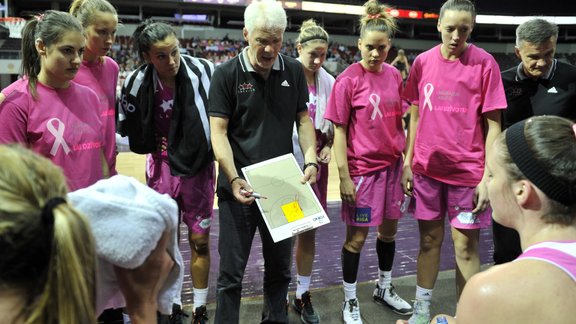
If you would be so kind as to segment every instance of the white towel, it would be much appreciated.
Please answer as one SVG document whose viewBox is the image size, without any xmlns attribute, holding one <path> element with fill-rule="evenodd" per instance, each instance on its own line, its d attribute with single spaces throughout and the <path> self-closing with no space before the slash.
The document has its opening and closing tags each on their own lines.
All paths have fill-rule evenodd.
<svg viewBox="0 0 576 324">
<path fill-rule="evenodd" d="M 68 194 L 68 198 L 74 206 L 88 217 L 96 243 L 96 250 L 98 257 L 97 300 L 97 314 L 108 308 L 116 308 L 125 306 L 125 301 L 119 289 L 113 267 L 114 265 L 130 269 L 136 268 L 142 264 L 156 246 L 163 232 L 169 229 L 171 236 L 171 242 L 169 246 L 169 253 L 174 257 L 175 265 L 170 274 L 158 297 L 158 306 L 161 313 L 168 314 L 172 313 L 172 303 L 181 292 L 183 279 L 184 267 L 183 260 L 178 247 L 177 237 L 178 223 L 178 209 L 175 201 L 167 195 L 161 195 L 135 179 L 117 174 L 109 179 L 101 180 L 89 187 Z"/>
</svg>

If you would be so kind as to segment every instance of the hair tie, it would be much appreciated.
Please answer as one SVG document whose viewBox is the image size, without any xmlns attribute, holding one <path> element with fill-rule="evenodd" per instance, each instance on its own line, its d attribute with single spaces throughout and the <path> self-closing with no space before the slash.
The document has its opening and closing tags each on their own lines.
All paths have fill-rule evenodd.
<svg viewBox="0 0 576 324">
<path fill-rule="evenodd" d="M 572 125 L 572 127 L 575 137 L 576 137 L 576 123 Z"/>
<path fill-rule="evenodd" d="M 530 122 L 530 120 L 524 120 L 509 127 L 506 131 L 505 136 L 506 144 L 512 160 L 526 177 L 530 181 L 551 199 L 559 202 L 566 206 L 574 205 L 576 197 L 576 191 L 574 191 L 571 184 L 549 173 L 548 169 L 544 166 L 536 159 L 532 150 L 526 142 L 525 133 L 525 124 Z"/>
<path fill-rule="evenodd" d="M 39 22 L 41 22 L 44 18 L 45 16 L 44 12 L 43 14 L 35 15 L 34 18 Z"/>
<path fill-rule="evenodd" d="M 381 17 L 381 14 L 379 13 L 377 14 L 373 14 L 375 15 L 369 14 L 368 13 L 367 18 L 370 19 L 377 19 Z"/>
<path fill-rule="evenodd" d="M 53 209 L 57 207 L 57 206 L 61 204 L 66 203 L 65 199 L 61 197 L 55 197 L 51 198 L 47 201 L 42 209 L 42 211 L 41 215 L 43 224 L 48 227 L 53 227 L 54 223 L 54 218 Z"/>
</svg>

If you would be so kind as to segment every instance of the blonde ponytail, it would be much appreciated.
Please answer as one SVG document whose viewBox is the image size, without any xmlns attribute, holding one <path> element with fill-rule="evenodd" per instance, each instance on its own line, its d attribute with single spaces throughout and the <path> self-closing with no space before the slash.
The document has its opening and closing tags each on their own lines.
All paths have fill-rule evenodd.
<svg viewBox="0 0 576 324">
<path fill-rule="evenodd" d="M 94 241 L 87 220 L 64 200 L 67 191 L 62 171 L 48 160 L 18 146 L 0 146 L 0 158 L 3 162 L 0 168 L 0 285 L 18 292 L 23 301 L 22 309 L 16 312 L 24 323 L 41 323 L 45 324 L 70 323 L 95 323 L 95 271 L 96 261 Z M 61 200 L 51 207 L 50 202 Z"/>
</svg>

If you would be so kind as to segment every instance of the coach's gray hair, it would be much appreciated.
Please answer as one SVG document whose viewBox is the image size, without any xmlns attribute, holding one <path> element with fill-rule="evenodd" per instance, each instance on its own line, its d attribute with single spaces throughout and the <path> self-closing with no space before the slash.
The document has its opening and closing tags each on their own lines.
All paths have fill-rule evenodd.
<svg viewBox="0 0 576 324">
<path fill-rule="evenodd" d="M 552 37 L 558 38 L 558 26 L 555 24 L 543 19 L 539 18 L 535 18 L 527 21 L 519 25 L 516 30 L 516 47 L 520 47 L 522 41 L 524 41 L 533 44 L 541 44 L 547 41 Z"/>
<path fill-rule="evenodd" d="M 246 9 L 244 13 L 244 24 L 249 34 L 257 28 L 262 28 L 276 31 L 280 30 L 284 32 L 287 25 L 287 18 L 285 10 L 283 8 L 281 3 L 274 0 L 262 0 L 258 1 L 253 1 Z"/>
</svg>

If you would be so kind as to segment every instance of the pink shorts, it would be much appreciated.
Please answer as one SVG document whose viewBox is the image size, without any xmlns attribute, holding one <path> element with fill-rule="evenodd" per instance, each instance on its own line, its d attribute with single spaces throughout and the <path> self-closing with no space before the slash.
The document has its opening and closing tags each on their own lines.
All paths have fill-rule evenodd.
<svg viewBox="0 0 576 324">
<path fill-rule="evenodd" d="M 193 176 L 171 176 L 168 159 L 150 154 L 147 155 L 146 172 L 147 182 L 148 186 L 160 193 L 167 194 L 177 202 L 179 208 L 182 221 L 187 225 L 190 232 L 197 234 L 204 234 L 209 233 L 213 211 L 215 176 L 215 170 L 214 163 L 209 164 L 205 169 Z"/>
<path fill-rule="evenodd" d="M 460 229 L 477 229 L 489 227 L 491 224 L 491 209 L 489 208 L 478 214 L 473 214 L 474 205 L 475 187 L 459 186 L 444 183 L 423 175 L 415 174 L 413 176 L 414 191 L 413 208 L 415 218 L 419 220 L 442 220 L 447 214 L 452 227 Z"/>
<path fill-rule="evenodd" d="M 341 218 L 348 225 L 364 227 L 380 225 L 384 219 L 397 220 L 401 218 L 403 213 L 399 210 L 404 197 L 400 182 L 402 171 L 402 160 L 400 157 L 397 162 L 393 164 L 381 171 L 362 176 L 355 176 L 351 178 L 356 187 L 356 205 L 342 204 Z"/>
</svg>

